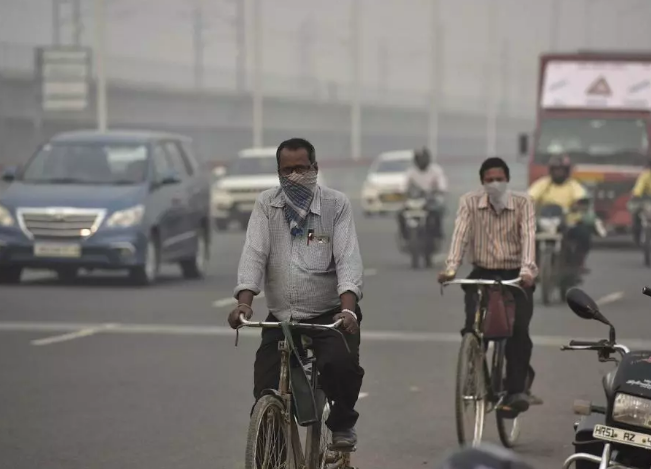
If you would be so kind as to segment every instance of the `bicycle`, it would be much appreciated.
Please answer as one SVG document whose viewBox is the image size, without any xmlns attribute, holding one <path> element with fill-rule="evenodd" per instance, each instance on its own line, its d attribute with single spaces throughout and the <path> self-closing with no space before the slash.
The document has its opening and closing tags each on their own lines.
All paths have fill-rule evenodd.
<svg viewBox="0 0 651 469">
<path fill-rule="evenodd" d="M 257 322 L 247 321 L 242 314 L 237 331 L 242 327 L 273 328 L 282 328 L 285 339 L 279 342 L 278 347 L 281 354 L 280 379 L 278 389 L 267 389 L 253 407 L 248 432 L 245 459 L 245 469 L 357 469 L 351 466 L 351 454 L 356 448 L 336 448 L 328 444 L 331 433 L 325 424 L 329 414 L 331 405 L 318 383 L 319 374 L 314 365 L 316 360 L 308 338 L 300 336 L 305 353 L 297 367 L 302 365 L 308 377 L 316 408 L 316 418 L 307 427 L 304 453 L 302 447 L 294 405 L 292 401 L 292 388 L 290 376 L 292 354 L 295 350 L 292 332 L 299 329 L 331 330 L 339 333 L 350 351 L 342 333 L 337 329 L 343 321 L 341 319 L 330 325 L 306 324 L 291 322 Z"/>
<path fill-rule="evenodd" d="M 481 443 L 485 421 L 485 415 L 496 409 L 497 428 L 500 440 L 505 447 L 512 448 L 516 443 L 520 434 L 520 418 L 507 418 L 498 409 L 507 395 L 505 388 L 505 349 L 507 338 L 493 339 L 485 338 L 483 329 L 488 307 L 487 288 L 491 286 L 517 288 L 524 292 L 518 284 L 522 279 L 518 278 L 508 281 L 477 279 L 461 279 L 444 282 L 441 286 L 447 286 L 452 284 L 477 286 L 477 308 L 472 332 L 466 332 L 463 336 L 458 358 L 455 397 L 455 413 L 458 441 L 460 445 L 466 444 L 465 425 L 463 415 L 469 402 L 474 403 L 474 428 L 472 445 L 475 446 Z M 493 350 L 490 369 L 488 365 L 488 345 L 493 342 Z"/>
</svg>

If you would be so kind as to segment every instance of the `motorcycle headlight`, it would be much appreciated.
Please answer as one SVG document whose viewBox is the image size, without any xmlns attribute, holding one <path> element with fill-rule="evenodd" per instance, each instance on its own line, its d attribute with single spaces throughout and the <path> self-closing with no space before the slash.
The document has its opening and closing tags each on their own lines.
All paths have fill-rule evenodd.
<svg viewBox="0 0 651 469">
<path fill-rule="evenodd" d="M 612 415 L 613 420 L 617 422 L 640 427 L 651 428 L 651 400 L 629 395 L 628 394 L 618 393 L 615 398 Z"/>
<path fill-rule="evenodd" d="M 106 223 L 106 226 L 124 228 L 134 226 L 141 222 L 144 214 L 144 205 L 138 205 L 133 207 L 115 212 L 110 216 Z"/>
<path fill-rule="evenodd" d="M 14 225 L 15 221 L 13 217 L 8 209 L 0 205 L 0 226 L 6 227 L 10 227 Z"/>
<path fill-rule="evenodd" d="M 555 233 L 558 229 L 558 228 L 562 221 L 561 217 L 554 217 L 550 218 L 541 218 L 538 223 L 541 231 L 549 233 Z"/>
</svg>

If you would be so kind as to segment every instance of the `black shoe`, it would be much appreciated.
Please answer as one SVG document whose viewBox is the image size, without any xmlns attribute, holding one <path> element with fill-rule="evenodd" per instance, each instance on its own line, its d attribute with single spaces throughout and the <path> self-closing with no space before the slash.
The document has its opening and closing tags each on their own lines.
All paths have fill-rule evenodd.
<svg viewBox="0 0 651 469">
<path fill-rule="evenodd" d="M 332 432 L 332 443 L 331 447 L 336 448 L 352 448 L 356 446 L 357 442 L 357 435 L 354 427 L 348 430 Z"/>
<path fill-rule="evenodd" d="M 507 396 L 497 409 L 501 417 L 509 419 L 515 419 L 519 414 L 528 410 L 530 406 L 529 396 L 525 393 L 519 393 Z"/>
</svg>

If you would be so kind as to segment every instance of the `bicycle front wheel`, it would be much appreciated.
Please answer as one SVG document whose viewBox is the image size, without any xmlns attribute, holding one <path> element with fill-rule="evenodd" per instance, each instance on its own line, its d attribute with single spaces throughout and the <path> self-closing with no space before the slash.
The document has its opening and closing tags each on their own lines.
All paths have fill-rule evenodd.
<svg viewBox="0 0 651 469">
<path fill-rule="evenodd" d="M 482 439 L 486 407 L 486 383 L 484 369 L 484 358 L 481 343 L 473 333 L 466 333 L 463 337 L 458 357 L 455 398 L 455 411 L 458 441 L 460 445 L 470 444 L 475 445 L 480 443 Z"/>
<path fill-rule="evenodd" d="M 276 396 L 267 395 L 260 398 L 255 405 L 250 421 L 248 433 L 245 460 L 245 469 L 287 469 L 289 465 L 288 435 L 284 415 L 284 405 Z"/>
<path fill-rule="evenodd" d="M 307 447 L 308 467 L 313 467 L 317 469 L 326 469 L 334 457 L 332 452 L 328 450 L 328 446 L 331 440 L 331 432 L 326 425 L 330 412 L 330 405 L 323 390 L 318 389 L 315 393 L 315 400 L 317 404 L 317 409 L 321 409 L 321 416 L 320 421 L 315 423 L 308 427 L 307 432 Z"/>
<path fill-rule="evenodd" d="M 521 430 L 520 425 L 521 421 L 519 415 L 515 418 L 505 418 L 499 410 L 496 410 L 496 421 L 498 433 L 500 440 L 505 447 L 510 448 L 514 447 L 520 435 Z M 494 354 L 492 375 L 495 377 L 493 386 L 496 393 L 501 396 L 504 392 L 504 385 L 506 376 L 505 355 L 505 347 L 506 341 L 497 341 L 494 345 Z"/>
</svg>

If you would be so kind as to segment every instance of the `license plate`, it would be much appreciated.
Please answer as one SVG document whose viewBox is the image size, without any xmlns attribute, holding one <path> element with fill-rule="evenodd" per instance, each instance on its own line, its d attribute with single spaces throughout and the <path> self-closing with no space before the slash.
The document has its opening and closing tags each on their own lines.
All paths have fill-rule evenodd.
<svg viewBox="0 0 651 469">
<path fill-rule="evenodd" d="M 405 217 L 409 217 L 420 218 L 427 216 L 427 212 L 423 210 L 406 210 L 404 214 Z"/>
<path fill-rule="evenodd" d="M 404 200 L 404 196 L 401 194 L 385 194 L 381 196 L 381 200 L 388 202 L 395 202 Z"/>
<path fill-rule="evenodd" d="M 593 432 L 593 437 L 603 440 L 629 445 L 651 450 L 651 435 L 615 428 L 603 425 L 595 425 Z"/>
<path fill-rule="evenodd" d="M 34 255 L 38 257 L 46 257 L 69 258 L 77 258 L 81 257 L 81 246 L 77 244 L 67 244 L 45 243 L 38 243 L 34 245 Z"/>
<path fill-rule="evenodd" d="M 243 204 L 238 204 L 238 210 L 244 212 L 251 212 L 253 209 L 255 204 L 253 203 L 241 203 Z"/>
</svg>

